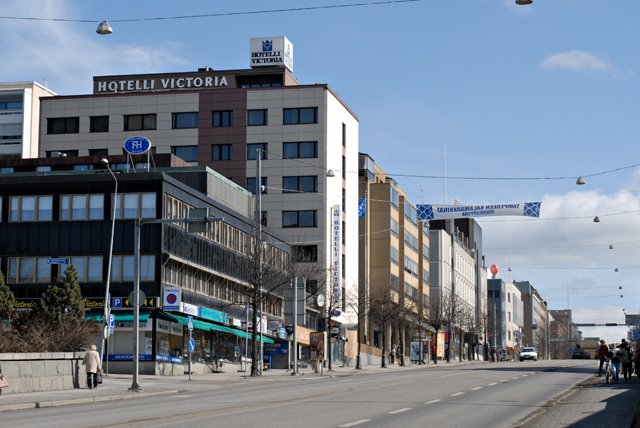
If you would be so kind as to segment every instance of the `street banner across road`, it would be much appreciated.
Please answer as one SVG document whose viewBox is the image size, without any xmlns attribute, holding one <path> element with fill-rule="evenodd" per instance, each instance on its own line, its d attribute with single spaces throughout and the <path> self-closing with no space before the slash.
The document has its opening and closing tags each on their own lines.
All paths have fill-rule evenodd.
<svg viewBox="0 0 640 428">
<path fill-rule="evenodd" d="M 483 217 L 492 216 L 523 216 L 536 218 L 540 216 L 541 202 L 516 202 L 518 203 L 475 205 L 431 205 L 423 204 L 417 206 L 418 214 L 418 218 L 423 221 L 428 220 L 434 220 Z"/>
</svg>

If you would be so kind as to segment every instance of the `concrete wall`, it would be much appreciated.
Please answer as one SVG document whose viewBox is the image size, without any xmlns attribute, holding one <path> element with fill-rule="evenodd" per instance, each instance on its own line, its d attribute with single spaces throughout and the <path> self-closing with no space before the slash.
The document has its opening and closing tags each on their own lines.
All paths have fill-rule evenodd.
<svg viewBox="0 0 640 428">
<path fill-rule="evenodd" d="M 20 393 L 70 389 L 86 387 L 86 373 L 82 363 L 85 352 L 61 352 L 57 353 L 0 353 L 0 361 L 2 365 L 2 371 L 9 383 L 9 387 L 4 389 L 1 393 Z"/>
</svg>

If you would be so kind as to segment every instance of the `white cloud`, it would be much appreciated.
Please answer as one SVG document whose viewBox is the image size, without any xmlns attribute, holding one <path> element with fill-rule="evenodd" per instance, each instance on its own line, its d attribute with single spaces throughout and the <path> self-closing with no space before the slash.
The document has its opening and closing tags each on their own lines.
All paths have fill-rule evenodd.
<svg viewBox="0 0 640 428">
<path fill-rule="evenodd" d="M 543 70 L 565 70 L 588 71 L 611 71 L 615 68 L 605 59 L 585 51 L 575 50 L 553 54 L 544 59 L 540 66 Z"/>
<path fill-rule="evenodd" d="M 55 92 L 62 94 L 76 94 L 92 91 L 92 76 L 99 75 L 156 72 L 183 66 L 188 62 L 172 52 L 180 52 L 181 46 L 164 41 L 158 41 L 152 46 L 118 43 L 115 34 L 111 36 L 100 36 L 95 33 L 97 23 L 82 23 L 15 20 L 17 21 L 3 21 L 0 27 L 0 43 L 3 47 L 2 66 L 0 72 L 0 81 L 40 81 L 47 80 L 47 85 Z M 38 10 L 38 17 L 49 18 L 72 18 L 73 8 L 60 1 L 42 0 L 36 5 L 30 4 L 28 9 L 16 5 L 5 11 L 5 15 L 24 16 L 33 16 L 32 10 Z"/>
</svg>

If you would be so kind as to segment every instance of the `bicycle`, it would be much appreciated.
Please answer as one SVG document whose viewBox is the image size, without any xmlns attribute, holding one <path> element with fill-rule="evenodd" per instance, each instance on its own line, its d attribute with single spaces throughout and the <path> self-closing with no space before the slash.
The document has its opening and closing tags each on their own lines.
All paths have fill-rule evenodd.
<svg viewBox="0 0 640 428">
<path fill-rule="evenodd" d="M 613 376 L 612 369 L 611 359 L 610 358 L 606 358 L 605 360 L 603 370 L 604 368 L 606 383 L 608 384 Z"/>
</svg>

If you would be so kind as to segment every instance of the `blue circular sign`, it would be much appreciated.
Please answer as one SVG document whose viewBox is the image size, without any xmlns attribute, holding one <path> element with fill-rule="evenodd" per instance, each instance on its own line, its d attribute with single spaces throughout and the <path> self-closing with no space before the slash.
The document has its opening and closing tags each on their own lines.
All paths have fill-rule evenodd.
<svg viewBox="0 0 640 428">
<path fill-rule="evenodd" d="M 151 142 L 147 138 L 140 136 L 135 136 L 130 138 L 125 141 L 123 146 L 126 151 L 131 154 L 142 154 L 147 152 L 151 147 Z"/>
</svg>

